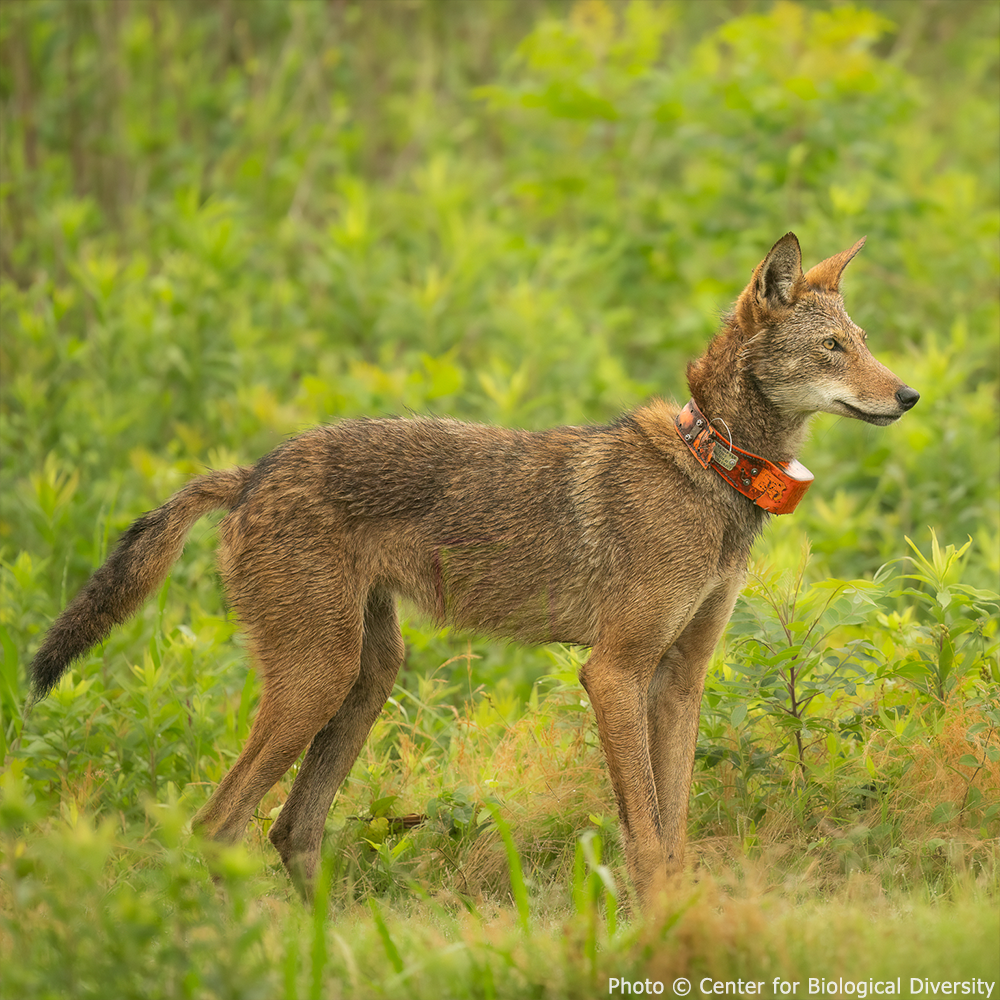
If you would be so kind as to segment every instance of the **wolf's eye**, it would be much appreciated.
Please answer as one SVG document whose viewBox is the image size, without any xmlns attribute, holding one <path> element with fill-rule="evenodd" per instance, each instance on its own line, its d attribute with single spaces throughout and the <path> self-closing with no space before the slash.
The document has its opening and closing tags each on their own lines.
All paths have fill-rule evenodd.
<svg viewBox="0 0 1000 1000">
<path fill-rule="evenodd" d="M 832 338 L 826 338 L 823 342 L 823 346 L 828 350 L 832 351 L 838 349 L 840 345 L 836 339 Z"/>
</svg>

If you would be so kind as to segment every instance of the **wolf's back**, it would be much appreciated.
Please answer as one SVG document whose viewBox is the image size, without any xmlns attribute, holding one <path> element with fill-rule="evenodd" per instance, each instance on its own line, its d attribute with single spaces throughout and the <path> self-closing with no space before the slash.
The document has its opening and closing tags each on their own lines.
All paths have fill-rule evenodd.
<svg viewBox="0 0 1000 1000">
<path fill-rule="evenodd" d="M 32 662 L 30 669 L 34 700 L 40 699 L 49 692 L 72 662 L 108 636 L 114 626 L 124 623 L 162 583 L 181 552 L 190 528 L 197 519 L 213 510 L 231 508 L 239 498 L 251 470 L 242 467 L 211 473 L 194 480 L 159 507 L 136 520 L 123 534 L 113 552 L 52 625 Z"/>
</svg>

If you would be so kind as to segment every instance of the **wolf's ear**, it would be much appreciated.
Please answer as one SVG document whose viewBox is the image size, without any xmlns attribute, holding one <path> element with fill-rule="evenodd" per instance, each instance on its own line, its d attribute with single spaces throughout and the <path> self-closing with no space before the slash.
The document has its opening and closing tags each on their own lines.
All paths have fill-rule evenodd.
<svg viewBox="0 0 1000 1000">
<path fill-rule="evenodd" d="M 761 302 L 773 308 L 791 305 L 795 297 L 795 285 L 802 276 L 800 245 L 794 233 L 790 232 L 776 242 L 754 273 L 756 295 Z"/>
<path fill-rule="evenodd" d="M 839 291 L 840 280 L 843 272 L 847 265 L 865 244 L 866 237 L 862 237 L 852 247 L 825 260 L 816 265 L 805 274 L 805 281 L 814 288 L 825 291 L 835 292 Z"/>
<path fill-rule="evenodd" d="M 800 245 L 794 233 L 789 232 L 774 244 L 766 256 L 755 269 L 750 281 L 737 302 L 736 315 L 741 329 L 748 332 L 755 330 L 775 313 L 780 313 L 792 306 L 803 289 Z"/>
</svg>

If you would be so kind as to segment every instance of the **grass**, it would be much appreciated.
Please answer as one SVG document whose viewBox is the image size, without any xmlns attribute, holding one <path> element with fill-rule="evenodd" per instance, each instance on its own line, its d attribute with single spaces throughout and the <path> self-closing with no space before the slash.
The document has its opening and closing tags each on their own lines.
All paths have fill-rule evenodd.
<svg viewBox="0 0 1000 1000">
<path fill-rule="evenodd" d="M 768 994 L 776 977 L 806 985 L 810 979 L 891 980 L 997 980 L 996 856 L 977 873 L 961 870 L 964 852 L 953 854 L 947 880 L 887 891 L 871 873 L 837 871 L 835 852 L 808 849 L 804 866 L 794 846 L 769 840 L 770 846 L 749 857 L 739 844 L 695 844 L 700 864 L 663 909 L 648 919 L 608 919 L 611 912 L 585 892 L 574 901 L 564 879 L 545 881 L 527 875 L 525 888 L 470 895 L 449 889 L 447 876 L 403 894 L 366 892 L 328 907 L 325 899 L 309 913 L 255 846 L 234 849 L 224 863 L 226 889 L 216 889 L 183 832 L 179 810 L 152 805 L 143 839 L 126 843 L 111 821 L 95 827 L 85 816 L 40 824 L 28 841 L 11 830 L 17 803 L 6 797 L 3 930 L 5 996 L 383 996 L 581 996 L 608 992 L 611 978 L 672 983 L 675 978 L 766 981 Z M 503 849 L 493 828 L 491 849 L 512 872 L 528 861 Z M 332 856 L 323 872 L 326 884 L 334 880 Z"/>
</svg>

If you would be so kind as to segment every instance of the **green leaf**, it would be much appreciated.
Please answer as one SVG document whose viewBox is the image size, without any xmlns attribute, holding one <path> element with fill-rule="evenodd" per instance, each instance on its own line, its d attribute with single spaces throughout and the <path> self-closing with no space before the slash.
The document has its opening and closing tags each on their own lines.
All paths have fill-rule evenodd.
<svg viewBox="0 0 1000 1000">
<path fill-rule="evenodd" d="M 943 824 L 951 821 L 956 816 L 958 811 L 955 805 L 950 802 L 941 802 L 933 810 L 931 816 L 931 822 L 937 824 Z"/>
</svg>

